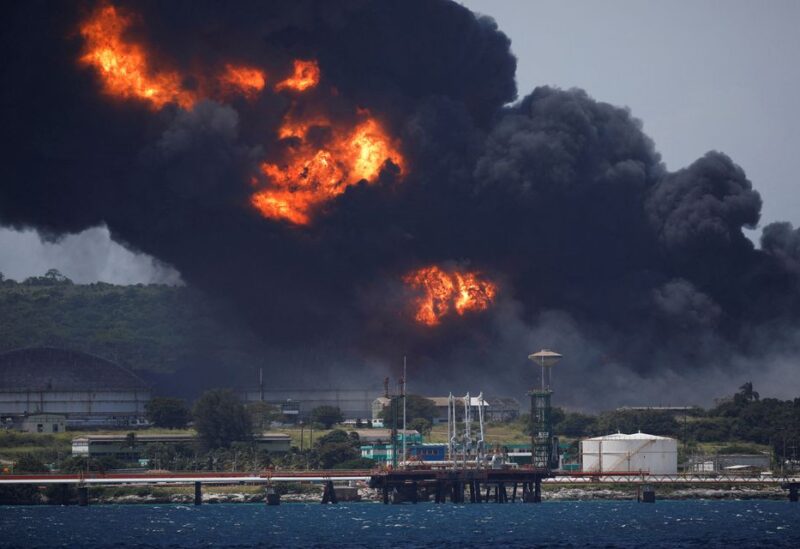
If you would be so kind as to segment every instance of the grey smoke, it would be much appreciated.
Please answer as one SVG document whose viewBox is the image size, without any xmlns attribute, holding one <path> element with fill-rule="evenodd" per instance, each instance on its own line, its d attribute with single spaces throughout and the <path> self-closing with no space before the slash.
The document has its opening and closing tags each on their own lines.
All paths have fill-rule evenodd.
<svg viewBox="0 0 800 549">
<path fill-rule="evenodd" d="M 0 226 L 0 271 L 5 277 L 19 281 L 32 276 L 40 276 L 50 269 L 56 269 L 76 283 L 86 284 L 100 281 L 115 284 L 160 284 L 177 285 L 182 283 L 179 273 L 168 265 L 145 254 L 135 252 L 112 240 L 106 227 L 102 226 L 88 229 L 76 234 L 67 235 L 54 240 L 44 238 L 34 229 L 20 230 Z"/>
</svg>

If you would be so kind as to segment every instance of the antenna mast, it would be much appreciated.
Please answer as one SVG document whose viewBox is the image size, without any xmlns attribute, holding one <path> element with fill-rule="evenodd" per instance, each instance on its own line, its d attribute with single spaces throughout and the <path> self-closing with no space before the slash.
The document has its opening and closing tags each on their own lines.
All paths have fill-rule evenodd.
<svg viewBox="0 0 800 549">
<path fill-rule="evenodd" d="M 403 464 L 405 467 L 407 461 L 406 446 L 407 427 L 406 422 L 406 405 L 407 383 L 406 361 L 406 357 L 404 354 L 403 361 L 403 382 L 402 387 L 403 409 L 403 429 L 402 450 Z"/>
</svg>

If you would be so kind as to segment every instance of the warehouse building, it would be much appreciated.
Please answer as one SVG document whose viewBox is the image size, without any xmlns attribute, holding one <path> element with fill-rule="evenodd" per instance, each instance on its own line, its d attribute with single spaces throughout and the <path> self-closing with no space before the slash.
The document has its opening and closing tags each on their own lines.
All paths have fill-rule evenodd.
<svg viewBox="0 0 800 549">
<path fill-rule="evenodd" d="M 144 455 L 147 449 L 155 445 L 194 445 L 198 440 L 196 435 L 188 434 L 138 435 L 131 437 L 124 435 L 93 435 L 77 437 L 72 440 L 72 455 L 87 457 L 104 457 L 108 456 L 122 458 L 137 459 Z M 290 451 L 291 436 L 281 433 L 267 432 L 253 437 L 252 442 L 257 450 L 280 453 Z"/>
<path fill-rule="evenodd" d="M 66 429 L 66 416 L 59 414 L 49 414 L 37 413 L 22 417 L 20 424 L 20 430 L 30 433 L 53 433 L 64 432 Z"/>
<path fill-rule="evenodd" d="M 281 412 L 287 421 L 306 420 L 313 409 L 322 406 L 329 406 L 338 408 L 346 419 L 368 419 L 371 414 L 371 408 L 376 388 L 338 388 L 322 389 L 302 388 L 285 388 L 287 389 L 254 387 L 240 391 L 240 396 L 243 402 L 249 403 L 262 401 L 274 406 Z"/>
<path fill-rule="evenodd" d="M 672 438 L 646 434 L 641 432 L 633 434 L 615 434 L 592 438 L 581 441 L 582 471 L 587 472 L 610 473 L 629 472 L 643 472 L 660 475 L 677 474 L 677 441 Z"/>
<path fill-rule="evenodd" d="M 50 425 L 51 433 L 54 422 L 51 416 L 63 416 L 66 426 L 83 428 L 92 426 L 115 427 L 133 426 L 145 423 L 145 404 L 151 399 L 151 390 L 137 375 L 119 365 L 105 359 L 78 351 L 43 347 L 14 350 L 0 354 L 0 418 L 4 424 L 42 426 Z M 29 418 L 34 416 L 51 417 L 46 421 L 32 422 Z M 63 424 L 55 421 L 61 429 Z"/>
</svg>

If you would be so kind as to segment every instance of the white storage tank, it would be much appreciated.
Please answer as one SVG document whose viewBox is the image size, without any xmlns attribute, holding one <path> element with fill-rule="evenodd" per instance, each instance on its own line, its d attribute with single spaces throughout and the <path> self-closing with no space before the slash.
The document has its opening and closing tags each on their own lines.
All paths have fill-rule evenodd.
<svg viewBox="0 0 800 549">
<path fill-rule="evenodd" d="M 634 434 L 615 434 L 592 438 L 581 441 L 582 467 L 583 472 L 601 472 L 605 473 L 624 472 L 643 472 L 660 475 L 677 473 L 677 441 L 673 438 L 651 435 L 639 432 Z"/>
</svg>

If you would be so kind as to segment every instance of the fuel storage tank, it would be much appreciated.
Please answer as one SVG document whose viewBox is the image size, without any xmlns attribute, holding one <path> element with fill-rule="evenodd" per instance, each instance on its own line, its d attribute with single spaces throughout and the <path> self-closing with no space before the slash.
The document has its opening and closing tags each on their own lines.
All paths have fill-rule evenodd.
<svg viewBox="0 0 800 549">
<path fill-rule="evenodd" d="M 639 432 L 634 434 L 615 434 L 592 438 L 581 441 L 582 471 L 587 472 L 600 472 L 604 473 L 625 472 L 646 472 L 652 474 L 677 474 L 677 441 L 672 438 L 647 434 Z"/>
</svg>

